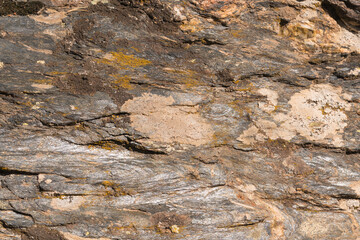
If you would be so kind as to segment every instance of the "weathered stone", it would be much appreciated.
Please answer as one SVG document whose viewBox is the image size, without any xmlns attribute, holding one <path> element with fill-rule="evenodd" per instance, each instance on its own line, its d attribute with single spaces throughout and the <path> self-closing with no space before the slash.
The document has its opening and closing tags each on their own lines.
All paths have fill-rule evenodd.
<svg viewBox="0 0 360 240">
<path fill-rule="evenodd" d="M 33 225 L 34 223 L 31 217 L 26 215 L 20 214 L 13 211 L 1 211 L 0 219 L 6 227 L 17 228 L 29 227 Z"/>
<path fill-rule="evenodd" d="M 8 177 L 4 180 L 4 186 L 10 190 L 13 194 L 20 198 L 33 198 L 37 197 L 38 191 L 38 185 L 36 176 L 28 176 L 11 174 L 11 175 L 6 176 Z"/>
<path fill-rule="evenodd" d="M 360 29 L 360 2 L 357 0 L 324 0 L 324 5 L 330 7 L 330 8 L 336 16 L 338 18 L 347 26 L 351 29 L 355 31 L 359 31 Z"/>
<path fill-rule="evenodd" d="M 221 1 L 195 0 L 188 2 L 151 0 L 147 1 L 42 1 L 46 8 L 36 14 L 1 16 L 0 21 L 0 196 L 0 239 L 13 239 L 222 239 L 356 239 L 359 235 L 360 165 L 359 125 L 360 97 L 359 83 L 360 37 L 357 32 L 357 1 L 294 1 L 290 0 L 262 1 Z"/>
</svg>

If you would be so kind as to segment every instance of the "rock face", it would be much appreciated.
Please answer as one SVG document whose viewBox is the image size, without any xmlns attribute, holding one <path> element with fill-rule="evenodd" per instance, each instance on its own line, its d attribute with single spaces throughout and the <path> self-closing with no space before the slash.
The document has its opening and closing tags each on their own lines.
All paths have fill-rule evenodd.
<svg viewBox="0 0 360 240">
<path fill-rule="evenodd" d="M 359 1 L 311 0 L 237 1 L 199 0 L 183 1 L 171 0 L 45 1 L 21 3 L 2 1 L 14 11 L 1 13 L 0 21 L 0 239 L 52 239 L 67 240 L 90 239 L 356 239 L 360 236 L 360 62 Z M 15 14 L 21 5 L 24 14 Z"/>
<path fill-rule="evenodd" d="M 334 14 L 335 18 L 339 19 L 343 24 L 355 32 L 360 30 L 360 1 L 356 0 L 325 0 L 324 3 L 325 8 L 327 8 L 330 12 L 330 13 Z"/>
</svg>

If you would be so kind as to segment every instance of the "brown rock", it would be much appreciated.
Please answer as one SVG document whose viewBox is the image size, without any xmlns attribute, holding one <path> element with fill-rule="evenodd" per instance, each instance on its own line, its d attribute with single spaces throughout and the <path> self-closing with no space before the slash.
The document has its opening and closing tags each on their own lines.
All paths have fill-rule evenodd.
<svg viewBox="0 0 360 240">
<path fill-rule="evenodd" d="M 165 1 L 111 0 L 107 1 L 46 1 L 44 10 L 28 15 L 3 15 L 0 19 L 0 237 L 5 240 L 36 239 L 96 240 L 123 239 L 212 239 L 356 239 L 359 235 L 360 154 L 359 81 L 360 38 L 356 32 L 358 4 L 354 1 L 324 1 L 322 6 L 316 1 L 293 1 L 287 0 L 265 1 L 224 1 L 210 0 L 185 2 Z"/>
</svg>

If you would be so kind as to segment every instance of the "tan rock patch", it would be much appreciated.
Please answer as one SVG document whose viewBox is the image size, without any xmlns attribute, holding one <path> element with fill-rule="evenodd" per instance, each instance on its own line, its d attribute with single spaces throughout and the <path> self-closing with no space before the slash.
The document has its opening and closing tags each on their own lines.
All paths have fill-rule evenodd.
<svg viewBox="0 0 360 240">
<path fill-rule="evenodd" d="M 32 84 L 31 86 L 35 88 L 42 89 L 49 89 L 55 87 L 53 85 L 45 84 Z"/>
<path fill-rule="evenodd" d="M 261 94 L 261 95 L 266 96 L 268 100 L 267 103 L 261 102 L 259 102 L 259 107 L 264 111 L 269 113 L 275 110 L 278 102 L 277 100 L 279 96 L 278 97 L 278 93 L 272 90 L 264 88 L 262 88 L 257 91 Z"/>
<path fill-rule="evenodd" d="M 346 126 L 347 117 L 345 111 L 350 110 L 351 105 L 342 99 L 342 89 L 333 87 L 326 84 L 318 84 L 297 93 L 292 96 L 289 102 L 291 108 L 288 113 L 279 113 L 274 116 L 275 122 L 262 119 L 256 122 L 254 126 L 244 132 L 237 140 L 247 144 L 256 142 L 259 132 L 267 134 L 263 139 L 269 138 L 274 140 L 279 139 L 290 140 L 298 134 L 307 139 L 319 143 L 330 144 L 336 147 L 340 147 L 344 145 L 342 135 Z M 261 90 L 260 93 L 268 97 L 268 105 L 276 104 L 277 100 L 276 96 L 265 90 Z M 269 108 L 265 106 L 262 110 L 268 112 Z"/>
<path fill-rule="evenodd" d="M 245 144 L 249 145 L 255 143 L 259 141 L 265 141 L 266 137 L 264 134 L 260 133 L 258 128 L 255 126 L 251 126 L 251 127 L 243 132 L 237 139 L 239 141 L 240 141 Z"/>
<path fill-rule="evenodd" d="M 78 196 L 72 196 L 74 197 L 55 198 L 51 200 L 51 207 L 58 210 L 67 211 L 71 211 L 79 209 L 79 208 L 85 201 L 86 200 L 82 197 Z"/>
<path fill-rule="evenodd" d="M 311 239 L 325 239 L 329 236 L 333 235 L 337 236 L 339 235 L 343 236 L 348 234 L 351 230 L 350 226 L 352 225 L 351 220 L 343 215 L 337 216 L 332 216 L 328 217 L 324 214 L 318 214 L 318 216 L 311 216 L 307 220 L 300 224 L 299 231 L 305 236 Z M 339 218 L 336 217 L 341 217 Z"/>
<path fill-rule="evenodd" d="M 357 182 L 352 182 L 350 185 L 350 186 L 355 192 L 359 197 L 360 195 L 360 181 L 355 181 Z"/>
<path fill-rule="evenodd" d="M 289 131 L 297 132 L 306 139 L 320 143 L 331 144 L 337 147 L 340 147 L 344 145 L 342 134 L 347 124 L 346 122 L 347 118 L 345 111 L 351 109 L 351 104 L 348 103 L 341 98 L 341 88 L 335 88 L 330 85 L 324 84 L 319 84 L 295 94 L 290 99 L 289 103 L 292 107 L 290 112 L 286 115 L 282 114 L 278 114 L 274 119 L 282 123 L 279 128 L 284 129 L 283 133 L 285 134 Z"/>
<path fill-rule="evenodd" d="M 151 141 L 169 143 L 173 143 L 188 144 L 197 146 L 211 142 L 214 133 L 210 124 L 198 114 L 196 106 L 171 106 L 175 102 L 172 96 L 168 97 L 147 93 L 132 100 L 127 100 L 120 110 L 131 113 L 131 124 L 136 130 L 145 134 Z"/>
<path fill-rule="evenodd" d="M 35 20 L 35 21 L 47 24 L 61 24 L 63 19 L 66 17 L 66 13 L 64 12 L 59 12 L 55 10 L 49 9 L 48 8 L 47 13 L 49 15 L 45 16 L 41 15 L 34 15 L 29 17 Z"/>
</svg>

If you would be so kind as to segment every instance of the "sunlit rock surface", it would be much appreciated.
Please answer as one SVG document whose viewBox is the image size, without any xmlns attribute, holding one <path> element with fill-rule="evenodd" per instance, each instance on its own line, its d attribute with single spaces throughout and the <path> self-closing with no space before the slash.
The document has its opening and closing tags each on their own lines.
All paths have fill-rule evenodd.
<svg viewBox="0 0 360 240">
<path fill-rule="evenodd" d="M 36 239 L 72 240 L 147 239 L 357 239 L 360 235 L 360 65 L 359 0 L 317 0 L 235 1 L 202 0 L 182 1 L 137 0 L 81 1 L 44 0 L 34 3 L 3 1 L 0 22 L 0 240 Z"/>
</svg>

